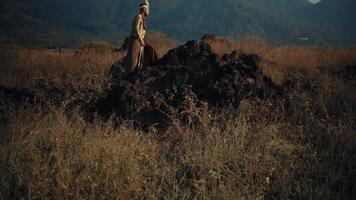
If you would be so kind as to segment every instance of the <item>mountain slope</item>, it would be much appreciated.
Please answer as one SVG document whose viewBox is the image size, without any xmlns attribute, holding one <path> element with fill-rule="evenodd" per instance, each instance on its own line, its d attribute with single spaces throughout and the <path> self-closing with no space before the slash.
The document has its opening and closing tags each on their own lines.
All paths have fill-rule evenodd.
<svg viewBox="0 0 356 200">
<path fill-rule="evenodd" d="M 256 36 L 271 40 L 286 42 L 292 42 L 294 38 L 303 36 L 311 38 L 312 42 L 355 42 L 356 29 L 350 19 L 356 14 L 351 9 L 354 4 L 352 0 L 324 0 L 320 3 L 315 5 L 309 3 L 305 0 L 204 0 L 177 0 L 173 1 L 161 0 L 151 0 L 151 15 L 148 21 L 149 29 L 162 31 L 179 40 L 195 39 L 206 33 L 228 36 Z M 77 45 L 85 41 L 96 39 L 101 39 L 120 43 L 129 32 L 132 18 L 137 12 L 137 5 L 141 0 L 126 1 L 122 0 L 59 0 L 55 1 L 41 0 L 1 0 L 0 5 L 0 43 L 14 43 L 31 45 L 68 46 Z"/>
<path fill-rule="evenodd" d="M 284 0 L 271 0 L 267 2 L 260 0 L 230 0 L 208 1 L 202 4 L 200 0 L 186 1 L 180 1 L 182 5 L 178 5 L 174 11 L 166 15 L 160 13 L 156 14 L 154 12 L 151 20 L 154 27 L 160 28 L 171 34 L 179 34 L 178 37 L 186 39 L 198 37 L 205 33 L 210 32 L 221 35 L 233 35 L 237 33 L 240 35 L 255 35 L 264 37 L 269 39 L 286 40 L 304 32 L 305 27 L 309 26 L 302 23 L 288 12 L 289 6 Z M 295 0 L 291 2 L 298 2 L 303 5 L 303 1 Z M 175 17 L 171 17 L 172 13 Z M 154 25 L 159 23 L 159 26 Z M 199 13 L 194 15 L 193 13 Z"/>
<path fill-rule="evenodd" d="M 329 26 L 333 28 L 344 29 L 348 29 L 352 31 L 356 31 L 356 23 L 354 23 L 354 20 L 356 16 L 356 1 L 354 0 L 324 0 L 312 7 L 313 15 L 318 22 L 324 25 L 325 25 Z"/>
</svg>

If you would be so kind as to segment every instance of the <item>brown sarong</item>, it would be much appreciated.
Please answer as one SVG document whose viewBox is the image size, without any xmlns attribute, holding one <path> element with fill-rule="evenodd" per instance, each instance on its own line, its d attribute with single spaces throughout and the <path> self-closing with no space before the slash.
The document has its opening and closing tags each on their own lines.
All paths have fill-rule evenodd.
<svg viewBox="0 0 356 200">
<path fill-rule="evenodd" d="M 138 39 L 134 38 L 135 37 L 130 37 L 128 40 L 128 46 L 126 60 L 125 62 L 126 72 L 129 73 L 133 71 L 138 68 L 149 66 L 152 66 L 158 60 L 158 56 L 155 49 L 154 48 L 151 44 L 147 43 L 145 43 L 145 47 L 144 47 L 142 52 L 141 50 L 141 44 Z"/>
<path fill-rule="evenodd" d="M 145 44 L 143 58 L 143 63 L 142 61 L 143 67 L 150 66 L 154 65 L 157 61 L 158 59 L 158 55 L 154 47 L 150 44 L 146 42 Z"/>
<path fill-rule="evenodd" d="M 128 46 L 126 60 L 125 66 L 126 68 L 126 72 L 130 73 L 131 72 L 135 70 L 138 66 L 140 59 L 141 45 L 138 39 L 131 37 L 130 37 L 128 41 Z"/>
</svg>

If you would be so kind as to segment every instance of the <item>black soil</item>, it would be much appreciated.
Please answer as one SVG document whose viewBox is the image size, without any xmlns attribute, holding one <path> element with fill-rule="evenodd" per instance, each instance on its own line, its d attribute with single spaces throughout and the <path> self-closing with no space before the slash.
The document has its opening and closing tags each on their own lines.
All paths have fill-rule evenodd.
<svg viewBox="0 0 356 200">
<path fill-rule="evenodd" d="M 276 86 L 270 79 L 263 75 L 259 67 L 259 56 L 252 54 L 245 54 L 234 52 L 231 54 L 220 57 L 212 51 L 209 45 L 203 42 L 191 41 L 190 42 L 171 50 L 153 66 L 144 68 L 136 71 L 128 75 L 123 72 L 120 62 L 112 67 L 111 74 L 113 82 L 113 86 L 108 92 L 106 97 L 98 101 L 95 106 L 95 110 L 105 116 L 110 116 L 114 114 L 119 117 L 125 119 L 130 119 L 145 127 L 154 125 L 163 126 L 169 125 L 172 121 L 172 116 L 178 116 L 186 111 L 190 104 L 197 106 L 206 106 L 212 109 L 217 109 L 229 107 L 237 108 L 243 98 L 253 98 L 264 99 L 273 97 L 277 94 L 281 93 L 281 89 Z"/>
</svg>

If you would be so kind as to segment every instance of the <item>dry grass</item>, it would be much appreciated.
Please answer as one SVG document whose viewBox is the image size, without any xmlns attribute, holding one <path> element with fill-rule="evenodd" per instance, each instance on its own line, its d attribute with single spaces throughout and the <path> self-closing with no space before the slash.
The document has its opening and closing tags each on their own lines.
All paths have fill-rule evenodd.
<svg viewBox="0 0 356 200">
<path fill-rule="evenodd" d="M 84 85 L 91 81 L 100 82 L 105 78 L 105 74 L 115 61 L 123 57 L 123 53 L 117 53 L 109 51 L 97 51 L 93 49 L 78 50 L 74 49 L 56 50 L 50 49 L 36 49 L 15 48 L 9 49 L 1 50 L 0 55 L 2 60 L 0 70 L 1 74 L 0 85 L 7 87 L 26 87 L 30 88 L 34 86 L 39 79 L 48 79 L 59 83 Z"/>
<path fill-rule="evenodd" d="M 50 108 L 37 105 L 25 106 L 12 113 L 7 122 L 2 124 L 1 130 L 5 136 L 0 147 L 0 169 L 3 173 L 0 183 L 0 193 L 3 198 L 78 199 L 105 198 L 114 199 L 195 199 L 303 199 L 307 198 L 324 199 L 347 199 L 356 193 L 354 182 L 356 162 L 354 153 L 356 149 L 355 124 L 355 94 L 351 95 L 345 90 L 335 87 L 323 89 L 316 93 L 298 91 L 297 87 L 290 97 L 291 108 L 287 109 L 284 101 L 273 102 L 243 101 L 239 110 L 235 112 L 230 111 L 217 114 L 191 105 L 190 110 L 200 123 L 185 124 L 176 119 L 177 124 L 166 131 L 163 137 L 157 137 L 154 132 L 144 133 L 134 129 L 128 122 L 120 122 L 120 126 L 111 120 L 105 122 L 98 118 L 92 122 L 87 122 L 79 111 L 75 109 L 70 112 L 64 108 Z"/>
<path fill-rule="evenodd" d="M 263 66 L 265 71 L 270 74 L 277 82 L 281 82 L 284 78 L 283 75 L 273 75 L 279 73 L 286 73 L 290 71 L 294 72 L 299 71 L 315 74 L 319 73 L 321 69 L 326 70 L 335 70 L 341 67 L 349 65 L 356 65 L 356 47 L 343 47 L 321 46 L 292 46 L 289 45 L 285 46 L 275 47 L 268 51 L 262 54 L 263 60 Z"/>
<path fill-rule="evenodd" d="M 114 118 L 107 121 L 96 118 L 91 122 L 86 121 L 84 115 L 78 108 L 52 107 L 46 103 L 23 105 L 13 107 L 0 96 L 0 199 L 352 199 L 356 194 L 356 138 L 355 134 L 356 114 L 355 82 L 325 73 L 318 73 L 319 67 L 331 68 L 355 63 L 354 48 L 285 46 L 273 46 L 260 41 L 239 41 L 237 46 L 245 52 L 255 52 L 262 56 L 264 68 L 276 80 L 289 80 L 293 83 L 284 99 L 260 101 L 245 99 L 239 109 L 214 113 L 205 108 L 197 107 L 193 101 L 187 107 L 195 120 L 187 122 L 180 121 L 180 116 L 171 116 L 177 123 L 158 137 L 153 129 L 148 134 L 134 128 L 130 122 L 120 121 Z M 123 54 L 115 53 L 104 53 L 87 49 L 78 51 L 65 50 L 60 53 L 52 50 L 33 50 L 20 48 L 2 53 L 1 85 L 11 87 L 32 87 L 36 79 L 41 78 L 57 80 L 61 84 L 66 81 L 79 80 L 78 84 L 86 84 L 84 77 L 102 77 L 104 72 Z M 231 51 L 217 44 L 220 53 Z M 100 87 L 100 81 L 93 83 L 93 88 Z M 311 85 L 311 89 L 306 89 L 305 85 Z M 62 79 L 63 75 L 72 78 Z"/>
<path fill-rule="evenodd" d="M 227 53 L 231 53 L 232 51 L 237 49 L 247 53 L 254 53 L 260 55 L 262 59 L 261 65 L 265 73 L 271 77 L 276 83 L 282 83 L 285 79 L 285 75 L 289 72 L 306 72 L 312 74 L 318 73 L 320 69 L 331 70 L 350 65 L 356 65 L 356 46 L 341 47 L 321 45 L 317 46 L 285 45 L 274 45 L 262 40 L 254 39 L 243 39 L 235 41 L 233 40 L 228 41 L 228 40 L 222 38 L 218 38 L 209 42 L 214 51 L 220 55 Z"/>
<path fill-rule="evenodd" d="M 94 41 L 83 45 L 80 49 L 30 49 L 19 47 L 0 49 L 0 86 L 6 87 L 29 88 L 33 87 L 39 79 L 46 79 L 61 85 L 73 85 L 77 88 L 84 87 L 89 83 L 93 83 L 99 86 L 104 83 L 106 74 L 114 63 L 125 56 L 127 52 L 116 51 L 117 47 L 111 45 L 100 41 Z M 176 42 L 162 33 L 157 32 L 153 32 L 148 35 L 148 39 L 156 48 L 159 55 L 162 56 L 169 50 L 176 46 Z"/>
<path fill-rule="evenodd" d="M 161 57 L 165 55 L 170 49 L 172 49 L 177 46 L 177 42 L 173 39 L 166 36 L 164 33 L 160 32 L 149 32 L 147 36 L 147 38 L 148 42 L 152 44 L 156 49 L 159 57 Z"/>
<path fill-rule="evenodd" d="M 124 57 L 126 53 L 122 52 L 113 51 L 114 47 L 102 42 L 92 42 L 79 49 L 66 49 L 62 50 L 44 49 L 9 48 L 0 50 L 0 57 L 1 61 L 0 70 L 0 86 L 11 87 L 25 87 L 29 88 L 34 86 L 39 79 L 49 79 L 57 83 L 70 84 L 74 84 L 83 87 L 89 82 L 96 83 L 98 86 L 104 82 L 105 74 L 115 62 Z M 269 44 L 264 41 L 253 39 L 248 39 L 232 42 L 222 38 L 212 40 L 208 41 L 214 51 L 221 55 L 225 53 L 229 53 L 236 49 L 248 53 L 255 53 L 261 56 L 262 60 L 261 65 L 265 73 L 278 83 L 282 83 L 289 72 L 306 72 L 312 74 L 316 74 L 321 70 L 332 70 L 349 65 L 356 65 L 356 47 L 313 46 L 307 46 L 285 45 L 280 46 Z M 175 41 L 158 32 L 153 32 L 148 36 L 148 40 L 156 47 L 160 56 L 162 56 L 170 49 L 178 45 Z"/>
<path fill-rule="evenodd" d="M 2 165 L 1 169 L 4 174 L 1 183 L 1 192 L 3 196 L 8 197 L 12 196 L 17 198 L 24 197 L 31 199 L 45 199 L 49 198 L 60 199 L 75 199 L 105 198 L 114 199 L 118 197 L 127 199 L 143 188 L 142 184 L 150 183 L 149 178 L 155 175 L 151 168 L 155 168 L 157 164 L 155 145 L 151 139 L 138 132 L 124 126 L 119 129 L 115 129 L 110 122 L 99 122 L 91 124 L 87 123 L 79 113 L 72 113 L 71 117 L 66 116 L 62 109 L 51 110 L 46 114 L 43 107 L 20 109 L 5 129 L 13 136 L 6 145 L 1 147 L 1 163 L 7 165 Z M 144 188 L 148 190 L 152 188 Z"/>
</svg>

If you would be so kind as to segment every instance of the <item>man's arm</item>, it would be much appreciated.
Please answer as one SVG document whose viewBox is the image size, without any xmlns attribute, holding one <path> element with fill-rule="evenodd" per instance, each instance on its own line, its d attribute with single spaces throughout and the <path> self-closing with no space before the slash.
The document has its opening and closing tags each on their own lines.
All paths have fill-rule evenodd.
<svg viewBox="0 0 356 200">
<path fill-rule="evenodd" d="M 141 15 L 137 15 L 135 18 L 135 23 L 134 21 L 135 27 L 134 25 L 135 29 L 135 34 L 136 36 L 139 40 L 142 46 L 144 46 L 144 38 L 142 38 L 142 36 L 140 34 L 139 29 L 140 31 L 140 26 L 142 26 L 143 22 L 142 16 Z"/>
</svg>

